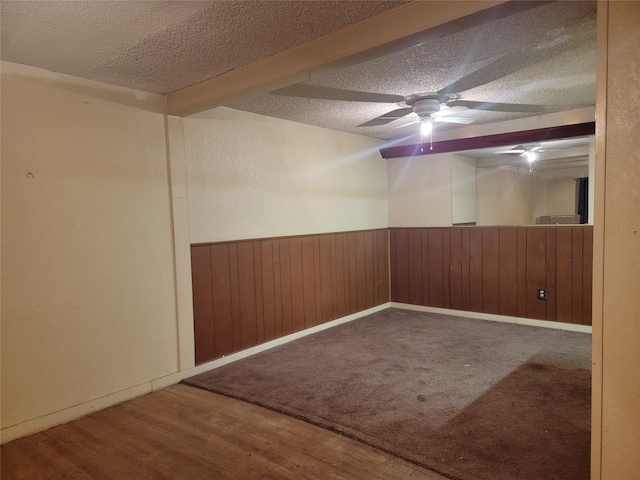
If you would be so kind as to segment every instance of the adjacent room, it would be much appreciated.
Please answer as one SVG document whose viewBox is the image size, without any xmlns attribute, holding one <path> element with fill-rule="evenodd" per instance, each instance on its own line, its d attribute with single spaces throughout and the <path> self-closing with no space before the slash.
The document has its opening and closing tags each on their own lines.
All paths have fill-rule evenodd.
<svg viewBox="0 0 640 480">
<path fill-rule="evenodd" d="M 377 1 L 20 2 L 2 1 L 2 478 L 354 478 L 631 480 L 638 469 L 638 290 L 640 286 L 637 112 L 640 8 L 635 2 Z"/>
</svg>

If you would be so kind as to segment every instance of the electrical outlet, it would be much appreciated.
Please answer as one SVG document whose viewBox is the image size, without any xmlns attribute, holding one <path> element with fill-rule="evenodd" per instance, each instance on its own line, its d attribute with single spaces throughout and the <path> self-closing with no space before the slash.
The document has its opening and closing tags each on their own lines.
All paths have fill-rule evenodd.
<svg viewBox="0 0 640 480">
<path fill-rule="evenodd" d="M 537 298 L 541 300 L 545 300 L 547 299 L 546 288 L 538 288 L 537 291 Z"/>
</svg>

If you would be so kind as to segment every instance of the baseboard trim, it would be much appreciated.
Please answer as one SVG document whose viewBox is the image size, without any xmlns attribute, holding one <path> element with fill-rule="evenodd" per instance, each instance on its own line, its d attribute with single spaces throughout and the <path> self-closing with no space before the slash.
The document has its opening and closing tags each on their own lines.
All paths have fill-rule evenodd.
<svg viewBox="0 0 640 480">
<path fill-rule="evenodd" d="M 82 417 L 92 413 L 164 388 L 178 383 L 184 379 L 228 364 L 250 356 L 310 335 L 357 319 L 390 308 L 391 303 L 385 303 L 378 306 L 359 312 L 279 338 L 265 343 L 197 366 L 183 371 L 173 373 L 118 392 L 114 393 L 58 411 L 0 429 L 0 443 L 5 443 Z"/>
<path fill-rule="evenodd" d="M 390 303 L 385 303 L 378 306 L 374 307 L 319 325 L 276 339 L 265 343 L 200 365 L 181 373 L 184 374 L 180 380 L 192 376 L 217 368 L 250 356 L 293 341 L 322 331 L 390 308 Z"/>
<path fill-rule="evenodd" d="M 584 333 L 592 333 L 592 327 L 587 325 L 580 325 L 558 322 L 525 318 L 482 313 L 423 306 L 395 302 L 391 302 L 389 307 L 408 310 L 425 312 L 479 319 L 483 320 L 509 323 L 549 328 L 559 330 L 572 331 Z"/>
</svg>

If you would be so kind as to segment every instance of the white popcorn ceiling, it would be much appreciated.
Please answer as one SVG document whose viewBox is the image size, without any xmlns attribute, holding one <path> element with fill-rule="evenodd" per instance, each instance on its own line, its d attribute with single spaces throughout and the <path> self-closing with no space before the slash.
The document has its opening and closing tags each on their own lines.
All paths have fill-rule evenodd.
<svg viewBox="0 0 640 480">
<path fill-rule="evenodd" d="M 168 93 L 200 82 L 304 43 L 402 4 L 408 0 L 379 1 L 371 0 L 334 1 L 330 0 L 285 1 L 279 0 L 219 1 L 8 1 L 2 0 L 1 35 L 2 59 L 116 85 L 134 88 L 155 93 Z"/>
<path fill-rule="evenodd" d="M 155 1 L 3 1 L 1 23 L 2 59 L 117 85 L 158 93 L 168 93 L 200 82 L 291 48 L 400 5 L 406 1 L 343 0 Z M 596 23 L 596 2 L 570 1 L 546 3 L 505 18 L 442 37 L 417 46 L 312 78 L 308 84 L 364 92 L 371 92 L 406 96 L 437 91 L 466 75 L 489 65 L 487 81 L 475 79 L 473 88 L 456 93 L 464 100 L 542 105 L 548 113 L 595 105 Z M 396 128 L 412 119 L 407 117 L 383 126 L 357 127 L 363 123 L 402 105 L 391 103 L 359 102 L 290 97 L 267 93 L 246 98 L 227 106 L 260 114 L 383 139 L 399 138 L 415 132 L 417 125 Z M 479 124 L 515 119 L 539 114 L 477 111 L 464 112 Z M 439 124 L 438 129 L 456 129 L 457 125 Z M 550 54 L 535 58 L 541 50 Z"/>
<path fill-rule="evenodd" d="M 554 2 L 407 49 L 311 79 L 307 84 L 353 91 L 408 96 L 438 91 L 465 76 L 488 66 L 484 76 L 480 75 L 474 83 L 479 86 L 462 91 L 453 91 L 461 100 L 530 104 L 544 107 L 544 113 L 561 112 L 595 105 L 596 39 L 596 13 L 595 2 Z M 314 98 L 297 98 L 279 94 L 266 93 L 232 103 L 229 107 L 269 116 L 385 139 L 399 138 L 418 131 L 416 124 L 401 127 L 418 117 L 413 114 L 382 126 L 358 127 L 363 123 L 405 105 L 401 103 L 375 103 L 325 100 Z M 541 114 L 470 110 L 458 116 L 472 117 L 477 125 L 533 116 Z M 460 128 L 451 124 L 438 124 L 438 130 Z M 540 50 L 546 53 L 538 59 Z"/>
</svg>

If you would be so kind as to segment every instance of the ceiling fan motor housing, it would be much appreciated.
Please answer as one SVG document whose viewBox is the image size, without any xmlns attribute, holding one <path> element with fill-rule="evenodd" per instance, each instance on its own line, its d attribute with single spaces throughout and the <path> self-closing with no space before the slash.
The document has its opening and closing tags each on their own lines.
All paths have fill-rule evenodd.
<svg viewBox="0 0 640 480">
<path fill-rule="evenodd" d="M 414 111 L 419 117 L 423 117 L 428 116 L 439 111 L 440 109 L 440 103 L 439 99 L 435 98 L 426 98 L 415 101 L 413 107 Z"/>
</svg>

